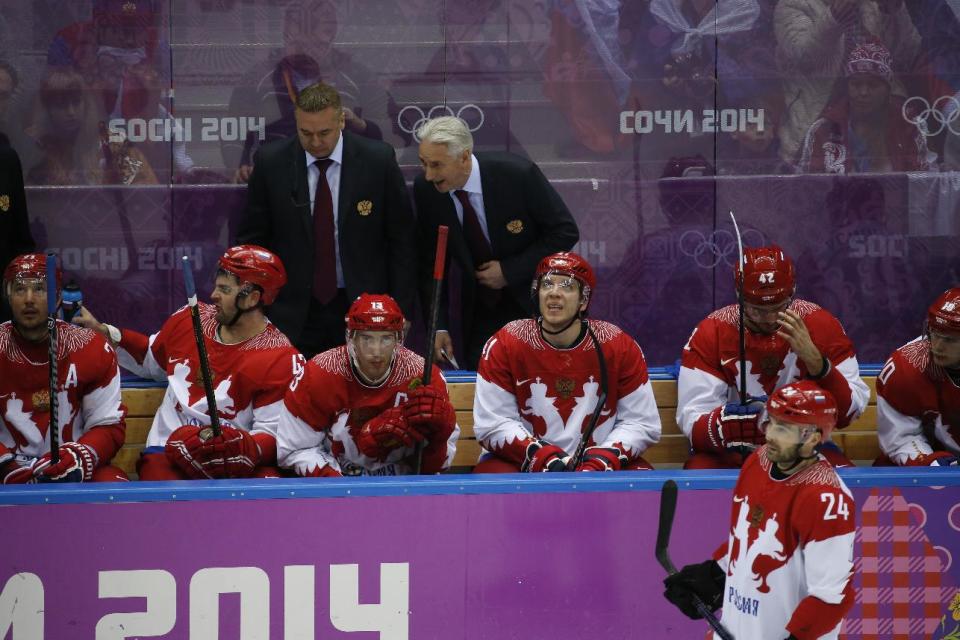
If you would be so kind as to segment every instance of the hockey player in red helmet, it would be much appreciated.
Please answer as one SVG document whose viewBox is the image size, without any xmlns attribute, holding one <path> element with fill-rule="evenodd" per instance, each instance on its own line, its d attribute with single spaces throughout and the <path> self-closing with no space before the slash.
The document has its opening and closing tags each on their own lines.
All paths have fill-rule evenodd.
<svg viewBox="0 0 960 640">
<path fill-rule="evenodd" d="M 855 524 L 855 507 L 852 495 L 830 463 L 818 451 L 837 423 L 839 409 L 834 398 L 814 381 L 802 380 L 777 388 L 766 404 L 766 444 L 745 461 L 736 483 L 727 538 L 708 561 L 687 566 L 665 579 L 666 597 L 691 618 L 700 618 L 691 598 L 695 592 L 713 611 L 723 606 L 722 623 L 734 638 L 816 638 L 837 639 L 844 614 L 853 606 L 854 596 L 852 583 Z M 755 550 L 763 560 L 751 561 Z"/>
<path fill-rule="evenodd" d="M 792 261 L 777 245 L 745 249 L 743 263 L 736 268 L 734 278 L 735 287 L 743 289 L 745 338 L 747 402 L 741 403 L 739 396 L 740 370 L 739 309 L 735 303 L 715 311 L 697 325 L 683 349 L 678 384 L 677 422 L 690 441 L 692 453 L 684 468 L 735 468 L 764 441 L 761 419 L 765 398 L 784 385 L 802 379 L 815 380 L 832 394 L 839 406 L 838 425 L 841 429 L 861 414 L 869 398 L 869 390 L 860 377 L 855 349 L 837 319 L 826 310 L 813 303 L 795 297 L 796 279 Z M 824 442 L 823 453 L 836 466 L 847 466 L 852 464 L 832 442 Z"/>
<path fill-rule="evenodd" d="M 109 463 L 124 442 L 125 410 L 121 402 L 120 377 L 116 354 L 101 336 L 92 331 L 57 320 L 58 349 L 57 362 L 58 414 L 54 424 L 60 439 L 58 464 L 51 464 L 50 439 L 51 417 L 49 351 L 46 256 L 42 254 L 24 254 L 13 259 L 3 272 L 2 291 L 12 309 L 12 320 L 0 325 L 0 398 L 7 398 L 0 405 L 0 480 L 3 484 L 45 482 L 127 481 L 127 475 Z M 62 276 L 58 266 L 56 274 L 56 295 L 60 295 Z"/>
<path fill-rule="evenodd" d="M 404 475 L 414 473 L 417 447 L 422 446 L 421 473 L 434 474 L 448 467 L 452 461 L 459 432 L 454 409 L 449 401 L 445 381 L 435 364 L 429 386 L 419 385 L 425 359 L 402 346 L 404 317 L 397 303 L 388 295 L 362 294 L 350 307 L 346 316 L 346 345 L 327 350 L 311 359 L 286 393 L 278 435 L 278 455 L 281 466 L 291 469 L 299 476 L 316 477 L 347 475 Z"/>
<path fill-rule="evenodd" d="M 223 433 L 216 438 L 201 438 L 201 432 L 210 421 L 189 309 L 185 306 L 172 315 L 157 333 L 147 336 L 128 329 L 121 330 L 98 321 L 85 308 L 74 320 L 99 331 L 118 347 L 121 365 L 139 376 L 169 383 L 148 435 L 146 445 L 137 466 L 140 479 L 151 480 L 253 477 L 277 477 L 281 474 L 276 465 L 276 431 L 283 395 L 294 374 L 303 369 L 303 358 L 266 316 L 263 308 L 273 302 L 287 277 L 279 257 L 259 246 L 242 245 L 227 249 L 219 260 L 210 304 L 200 303 L 201 324 Z"/>
<path fill-rule="evenodd" d="M 539 263 L 531 286 L 538 313 L 536 318 L 510 322 L 490 338 L 483 350 L 478 371 L 474 405 L 474 430 L 485 451 L 474 471 L 478 473 L 562 471 L 575 467 L 576 471 L 598 471 L 651 468 L 641 454 L 660 439 L 661 426 L 642 351 L 634 340 L 610 323 L 585 318 L 597 282 L 590 264 L 578 254 L 566 252 L 549 255 Z M 601 399 L 606 398 L 581 462 L 575 465 L 571 461 Z"/>
<path fill-rule="evenodd" d="M 960 455 L 960 287 L 953 287 L 940 295 L 929 307 L 923 334 L 892 353 L 877 380 L 877 429 L 882 455 L 876 463 L 918 466 L 957 466 Z"/>
</svg>

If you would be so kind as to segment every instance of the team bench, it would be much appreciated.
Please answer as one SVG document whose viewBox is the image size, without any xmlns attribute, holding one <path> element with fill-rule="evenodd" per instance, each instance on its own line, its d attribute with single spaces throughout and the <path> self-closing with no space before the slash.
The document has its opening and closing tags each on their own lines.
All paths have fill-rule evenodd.
<svg viewBox="0 0 960 640">
<path fill-rule="evenodd" d="M 643 456 L 657 468 L 678 468 L 687 459 L 688 442 L 676 423 L 677 387 L 676 380 L 665 376 L 652 382 L 663 430 L 660 442 L 648 450 Z M 136 461 L 143 447 L 154 415 L 165 391 L 163 387 L 125 387 L 122 393 L 124 402 L 128 410 L 126 442 L 114 459 L 114 463 L 130 474 L 135 474 Z M 471 376 L 451 377 L 448 386 L 451 401 L 455 408 L 461 432 L 453 465 L 454 472 L 469 472 L 478 459 L 480 448 L 473 431 L 473 406 L 474 384 Z M 876 406 L 875 375 L 865 375 L 864 380 L 871 390 L 870 403 L 860 418 L 843 430 L 834 432 L 833 439 L 845 452 L 848 457 L 861 465 L 869 465 L 880 452 L 876 434 Z"/>
</svg>

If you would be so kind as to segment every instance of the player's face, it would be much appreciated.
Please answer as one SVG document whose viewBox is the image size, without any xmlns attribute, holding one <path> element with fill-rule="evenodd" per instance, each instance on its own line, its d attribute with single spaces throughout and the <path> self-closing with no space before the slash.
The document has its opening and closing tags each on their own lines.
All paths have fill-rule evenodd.
<svg viewBox="0 0 960 640">
<path fill-rule="evenodd" d="M 362 374 L 370 381 L 380 380 L 386 373 L 392 361 L 394 352 L 398 344 L 397 333 L 388 331 L 356 331 L 351 339 L 356 357 L 356 363 Z"/>
<path fill-rule="evenodd" d="M 538 291 L 539 307 L 542 318 L 543 326 L 549 330 L 558 330 L 569 324 L 572 319 L 576 317 L 585 305 L 581 295 L 580 284 L 577 280 L 567 275 L 549 273 L 541 277 Z"/>
<path fill-rule="evenodd" d="M 226 324 L 232 321 L 238 309 L 238 304 L 237 297 L 241 289 L 241 283 L 232 275 L 222 273 L 217 275 L 214 288 L 211 294 L 211 301 L 215 306 L 217 310 L 216 317 L 217 323 Z"/>
<path fill-rule="evenodd" d="M 296 108 L 295 116 L 300 143 L 306 151 L 316 158 L 325 158 L 331 154 L 339 141 L 340 133 L 344 126 L 345 120 L 344 112 L 334 107 L 329 107 L 317 112 L 307 112 Z"/>
<path fill-rule="evenodd" d="M 930 336 L 931 354 L 936 365 L 951 369 L 956 369 L 960 368 L 960 335 L 943 333 L 931 331 Z"/>
<path fill-rule="evenodd" d="M 431 182 L 438 191 L 445 193 L 462 188 L 469 177 L 471 170 L 471 163 L 470 150 L 464 150 L 458 157 L 450 154 L 447 145 L 427 142 L 421 142 L 419 146 L 419 158 L 427 181 Z"/>
<path fill-rule="evenodd" d="M 47 295 L 45 279 L 37 278 L 16 278 L 8 284 L 7 292 L 13 316 L 13 322 L 21 333 L 29 337 L 31 333 L 45 329 L 47 317 Z"/>
<path fill-rule="evenodd" d="M 769 334 L 776 332 L 779 327 L 779 323 L 778 314 L 784 311 L 789 307 L 791 300 L 789 299 L 781 303 L 769 305 L 756 305 L 749 303 L 744 303 L 744 308 L 745 324 L 747 328 L 756 333 Z"/>
<path fill-rule="evenodd" d="M 768 458 L 773 462 L 784 467 L 792 465 L 798 458 L 810 456 L 815 445 L 819 442 L 818 431 L 811 426 L 781 421 L 775 417 L 771 416 L 765 427 L 765 436 L 768 447 L 767 452 Z"/>
</svg>

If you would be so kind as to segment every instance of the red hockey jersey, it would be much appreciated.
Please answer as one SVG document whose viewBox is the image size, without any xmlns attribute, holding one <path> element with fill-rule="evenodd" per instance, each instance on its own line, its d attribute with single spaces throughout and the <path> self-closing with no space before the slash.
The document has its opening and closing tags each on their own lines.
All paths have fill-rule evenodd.
<svg viewBox="0 0 960 640">
<path fill-rule="evenodd" d="M 303 368 L 303 357 L 274 325 L 268 324 L 266 330 L 243 342 L 227 345 L 216 340 L 216 307 L 200 302 L 201 324 L 212 377 L 218 413 L 221 424 L 252 432 L 261 448 L 261 464 L 273 464 L 277 423 L 284 392 L 292 377 Z M 169 318 L 158 333 L 148 337 L 129 330 L 123 330 L 118 352 L 121 366 L 142 377 L 167 382 L 168 386 L 147 438 L 146 447 L 163 447 L 172 432 L 183 425 L 209 425 L 208 408 L 189 308 L 183 307 Z"/>
<path fill-rule="evenodd" d="M 706 428 L 706 416 L 718 406 L 739 400 L 740 365 L 739 354 L 739 321 L 737 305 L 729 305 L 714 312 L 698 324 L 684 348 L 678 382 L 677 423 L 692 442 L 694 428 Z M 861 414 L 868 403 L 870 391 L 859 375 L 859 366 L 853 345 L 834 316 L 817 305 L 796 298 L 788 307 L 802 318 L 814 344 L 830 362 L 830 372 L 816 382 L 834 396 L 838 405 L 838 428 L 844 427 Z M 778 388 L 807 376 L 806 366 L 791 349 L 788 342 L 777 334 L 767 335 L 746 331 L 747 392 L 751 397 L 769 396 Z"/>
<path fill-rule="evenodd" d="M 877 380 L 877 428 L 881 449 L 896 464 L 929 465 L 939 457 L 960 455 L 960 387 L 949 377 L 944 369 L 933 362 L 930 356 L 929 339 L 917 338 L 896 350 L 887 361 Z M 931 439 L 938 441 L 947 451 L 934 452 Z"/>
<path fill-rule="evenodd" d="M 771 474 L 772 463 L 767 457 L 764 445 L 744 463 L 734 490 L 728 542 L 720 547 L 715 555 L 726 574 L 723 604 L 722 622 L 733 637 L 748 639 L 784 638 L 791 634 L 804 640 L 816 638 L 837 639 L 843 616 L 853 604 L 852 574 L 855 527 L 855 507 L 852 495 L 829 462 L 822 457 L 814 464 L 784 479 L 775 479 Z"/>
<path fill-rule="evenodd" d="M 93 331 L 58 321 L 58 421 L 60 442 L 77 441 L 89 446 L 97 453 L 98 465 L 107 465 L 124 442 L 125 410 L 121 402 L 121 385 L 116 353 L 103 337 Z M 32 344 L 17 336 L 10 321 L 0 325 L 0 460 L 12 453 L 22 463 L 29 463 L 49 452 L 50 397 L 49 388 L 49 343 Z"/>
<path fill-rule="evenodd" d="M 405 403 L 412 381 L 423 375 L 424 358 L 404 347 L 398 347 L 388 378 L 377 387 L 367 386 L 354 375 L 347 348 L 342 346 L 319 354 L 309 361 L 303 373 L 292 381 L 285 397 L 280 419 L 278 442 L 278 459 L 280 466 L 294 469 L 298 475 L 304 476 L 329 464 L 345 475 L 403 475 L 413 473 L 413 448 L 396 448 L 384 461 L 367 458 L 359 451 L 355 439 L 363 425 L 386 410 Z M 460 428 L 453 424 L 453 431 L 446 443 L 434 443 L 426 445 L 421 468 L 422 473 L 435 473 L 452 464 Z M 434 364 L 429 385 L 447 397 L 446 383 L 438 367 Z"/>
<path fill-rule="evenodd" d="M 570 349 L 558 349 L 543 339 L 536 320 L 526 319 L 511 322 L 496 333 L 485 345 L 478 369 L 474 405 L 474 432 L 486 450 L 517 464 L 524 462 L 527 447 L 535 437 L 562 448 L 573 455 L 599 401 L 600 389 L 599 364 L 594 344 L 589 335 Z M 635 341 L 613 324 L 590 319 L 590 325 L 603 349 L 608 373 L 607 397 L 590 445 L 617 448 L 632 462 L 660 439 L 661 425 L 643 353 Z"/>
</svg>

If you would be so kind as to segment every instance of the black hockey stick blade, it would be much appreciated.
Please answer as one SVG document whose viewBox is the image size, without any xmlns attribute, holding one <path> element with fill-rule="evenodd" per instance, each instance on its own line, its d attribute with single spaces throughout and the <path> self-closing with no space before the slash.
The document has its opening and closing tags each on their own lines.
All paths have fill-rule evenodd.
<svg viewBox="0 0 960 640">
<path fill-rule="evenodd" d="M 659 520 L 659 525 L 655 550 L 655 556 L 662 567 L 671 575 L 678 572 L 669 556 L 669 544 L 678 496 L 678 489 L 675 481 L 669 479 L 664 482 L 661 490 Z"/>
</svg>

